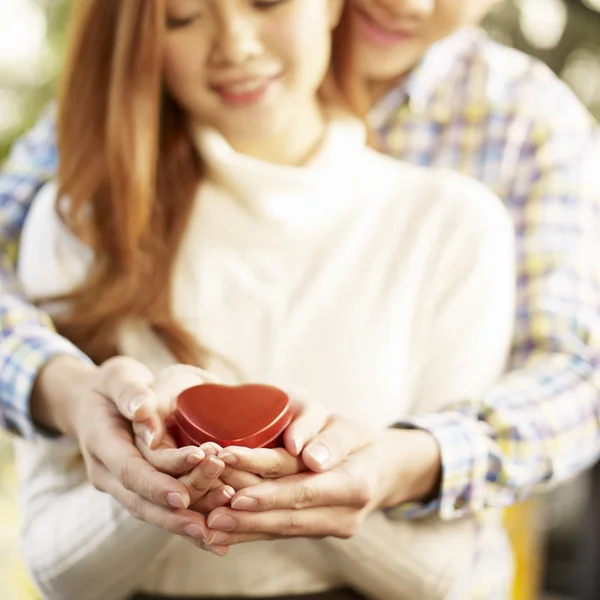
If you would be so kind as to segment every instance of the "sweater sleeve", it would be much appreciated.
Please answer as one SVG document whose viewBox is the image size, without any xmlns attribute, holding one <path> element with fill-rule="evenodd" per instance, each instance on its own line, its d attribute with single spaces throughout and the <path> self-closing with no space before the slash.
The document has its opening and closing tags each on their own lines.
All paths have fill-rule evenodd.
<svg viewBox="0 0 600 600">
<path fill-rule="evenodd" d="M 96 490 L 87 480 L 83 461 L 76 446 L 68 440 L 39 440 L 28 442 L 18 439 L 14 442 L 19 482 L 19 506 L 24 524 L 21 534 L 21 550 L 32 579 L 46 600 L 125 600 L 139 585 L 144 572 L 169 541 L 170 534 L 132 517 L 109 495 Z"/>
</svg>

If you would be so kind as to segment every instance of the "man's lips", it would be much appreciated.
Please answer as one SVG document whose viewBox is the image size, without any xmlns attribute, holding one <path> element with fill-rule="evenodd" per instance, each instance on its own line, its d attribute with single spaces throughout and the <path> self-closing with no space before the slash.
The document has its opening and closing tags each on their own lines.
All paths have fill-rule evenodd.
<svg viewBox="0 0 600 600">
<path fill-rule="evenodd" d="M 361 11 L 356 11 L 358 21 L 361 31 L 366 38 L 373 43 L 381 46 L 388 47 L 394 46 L 405 42 L 415 37 L 414 32 L 406 28 L 391 29 L 384 26 L 376 21 L 366 13 Z"/>
</svg>

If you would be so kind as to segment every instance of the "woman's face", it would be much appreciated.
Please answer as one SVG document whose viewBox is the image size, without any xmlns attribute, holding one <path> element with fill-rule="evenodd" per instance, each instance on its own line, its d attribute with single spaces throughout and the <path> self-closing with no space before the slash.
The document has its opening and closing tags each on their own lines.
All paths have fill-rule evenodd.
<svg viewBox="0 0 600 600">
<path fill-rule="evenodd" d="M 293 132 L 307 126 L 318 109 L 317 92 L 324 78 L 330 60 L 331 30 L 339 18 L 342 0 L 167 0 L 167 32 L 164 69 L 166 85 L 171 95 L 188 113 L 193 121 L 209 124 L 219 130 L 233 145 L 280 135 L 293 136 Z"/>
</svg>

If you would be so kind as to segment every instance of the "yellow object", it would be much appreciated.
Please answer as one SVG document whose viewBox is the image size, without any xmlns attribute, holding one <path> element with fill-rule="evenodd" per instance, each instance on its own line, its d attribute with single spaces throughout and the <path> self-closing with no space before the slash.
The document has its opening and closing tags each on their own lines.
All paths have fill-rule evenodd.
<svg viewBox="0 0 600 600">
<path fill-rule="evenodd" d="M 513 589 L 513 600 L 536 600 L 540 597 L 541 589 L 543 562 L 544 524 L 542 518 L 544 501 L 544 497 L 534 497 L 522 503 L 509 508 L 505 512 L 504 520 L 510 539 L 515 558 L 516 573 Z"/>
<path fill-rule="evenodd" d="M 27 573 L 21 560 L 17 544 L 19 525 L 18 513 L 15 500 L 16 486 L 16 479 L 12 461 L 12 452 L 10 441 L 5 434 L 0 433 L 0 582 L 1 600 L 37 600 L 39 597 L 29 580 Z"/>
</svg>

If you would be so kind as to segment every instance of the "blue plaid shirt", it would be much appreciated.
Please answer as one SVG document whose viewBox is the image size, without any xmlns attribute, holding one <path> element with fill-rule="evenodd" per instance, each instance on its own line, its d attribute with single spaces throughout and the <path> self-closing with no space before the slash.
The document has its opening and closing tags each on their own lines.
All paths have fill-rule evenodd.
<svg viewBox="0 0 600 600">
<path fill-rule="evenodd" d="M 452 168 L 482 181 L 503 198 L 514 219 L 518 241 L 518 303 L 511 369 L 484 398 L 459 399 L 451 410 L 406 421 L 405 425 L 426 428 L 436 437 L 442 450 L 443 473 L 440 499 L 428 506 L 403 507 L 409 517 L 437 510 L 445 520 L 503 505 L 567 479 L 597 460 L 599 447 L 600 381 L 600 291 L 598 233 L 598 195 L 600 191 L 600 136 L 597 126 L 566 87 L 542 64 L 490 41 L 481 31 L 468 29 L 436 44 L 404 85 L 392 91 L 372 110 L 371 123 L 380 134 L 385 153 L 418 164 Z M 30 438 L 36 434 L 28 408 L 32 384 L 40 368 L 55 354 L 81 355 L 78 350 L 53 332 L 49 318 L 22 298 L 14 276 L 19 234 L 35 191 L 57 172 L 54 118 L 49 112 L 14 148 L 0 178 L 0 328 L 0 415 L 4 426 Z"/>
</svg>

